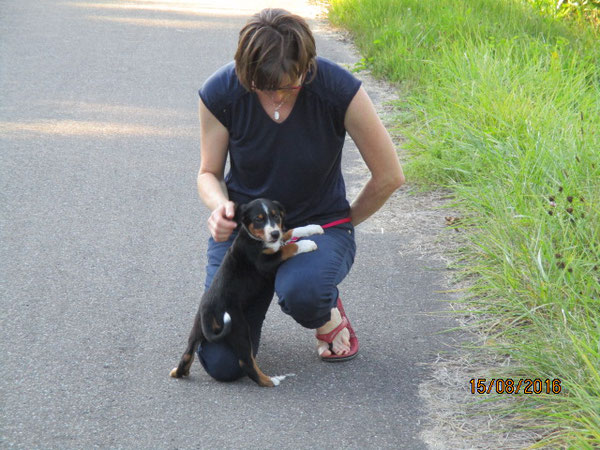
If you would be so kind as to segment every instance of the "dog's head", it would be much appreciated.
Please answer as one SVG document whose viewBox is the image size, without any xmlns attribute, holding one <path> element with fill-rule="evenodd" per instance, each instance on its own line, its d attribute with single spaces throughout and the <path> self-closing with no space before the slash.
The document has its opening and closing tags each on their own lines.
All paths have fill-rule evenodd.
<svg viewBox="0 0 600 450">
<path fill-rule="evenodd" d="M 264 246 L 274 251 L 278 251 L 282 244 L 283 230 L 283 221 L 285 214 L 284 208 L 279 202 L 266 199 L 256 199 L 246 204 L 239 206 L 236 212 L 237 219 L 254 239 L 263 241 Z"/>
</svg>

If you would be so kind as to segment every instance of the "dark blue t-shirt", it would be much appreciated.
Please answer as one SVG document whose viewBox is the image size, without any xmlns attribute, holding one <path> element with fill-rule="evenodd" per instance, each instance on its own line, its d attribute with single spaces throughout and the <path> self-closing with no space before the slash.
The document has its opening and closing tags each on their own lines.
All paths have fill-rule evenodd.
<svg viewBox="0 0 600 450">
<path fill-rule="evenodd" d="M 204 104 L 229 131 L 229 147 L 230 169 L 225 178 L 230 200 L 240 204 L 245 203 L 254 198 L 265 197 L 281 202 L 286 209 L 286 225 L 292 227 L 309 223 L 323 224 L 349 215 L 349 207 L 341 167 L 342 150 L 346 133 L 344 122 L 346 110 L 361 84 L 351 73 L 326 58 L 317 57 L 317 74 L 312 82 L 304 84 L 289 116 L 284 122 L 277 123 L 268 116 L 255 93 L 246 91 L 235 74 L 234 61 L 228 64 L 217 71 L 204 83 L 199 93 Z"/>
</svg>

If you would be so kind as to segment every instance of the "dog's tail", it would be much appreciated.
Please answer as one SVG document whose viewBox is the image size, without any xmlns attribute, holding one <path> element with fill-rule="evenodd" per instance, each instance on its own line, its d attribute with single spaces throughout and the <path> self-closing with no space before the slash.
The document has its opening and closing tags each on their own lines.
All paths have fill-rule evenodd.
<svg viewBox="0 0 600 450">
<path fill-rule="evenodd" d="M 211 342 L 219 342 L 231 331 L 231 316 L 225 311 L 222 317 L 222 322 L 220 323 L 218 319 L 218 315 L 207 314 L 203 316 L 203 324 L 202 322 L 203 333 L 207 340 Z"/>
</svg>

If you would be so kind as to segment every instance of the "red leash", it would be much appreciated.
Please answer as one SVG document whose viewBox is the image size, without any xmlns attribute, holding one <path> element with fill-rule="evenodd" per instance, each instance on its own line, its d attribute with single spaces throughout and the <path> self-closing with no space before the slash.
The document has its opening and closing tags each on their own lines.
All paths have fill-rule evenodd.
<svg viewBox="0 0 600 450">
<path fill-rule="evenodd" d="M 325 229 L 337 226 L 338 225 L 351 222 L 351 218 L 350 217 L 346 217 L 320 226 L 324 229 Z M 300 238 L 292 238 L 292 239 L 286 242 L 287 243 L 297 242 L 296 241 Z"/>
<path fill-rule="evenodd" d="M 324 229 L 336 226 L 344 223 L 348 223 L 351 222 L 351 218 L 349 217 L 345 217 L 347 218 L 340 219 L 320 226 Z"/>
</svg>

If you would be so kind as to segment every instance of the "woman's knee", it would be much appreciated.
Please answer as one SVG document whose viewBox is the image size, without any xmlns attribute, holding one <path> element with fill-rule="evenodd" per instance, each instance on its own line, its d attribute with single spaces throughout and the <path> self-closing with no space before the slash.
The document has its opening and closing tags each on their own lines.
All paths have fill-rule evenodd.
<svg viewBox="0 0 600 450">
<path fill-rule="evenodd" d="M 234 381 L 244 376 L 244 372 L 240 367 L 238 359 L 230 347 L 223 343 L 217 343 L 205 342 L 199 348 L 197 353 L 201 364 L 209 375 L 216 380 L 225 382 Z"/>
<path fill-rule="evenodd" d="M 281 279 L 276 287 L 279 303 L 283 311 L 294 318 L 298 323 L 307 328 L 317 328 L 323 325 L 330 320 L 330 313 L 338 294 L 336 286 L 329 286 L 318 279 L 310 279 L 300 276 L 296 276 L 282 282 Z"/>
</svg>

